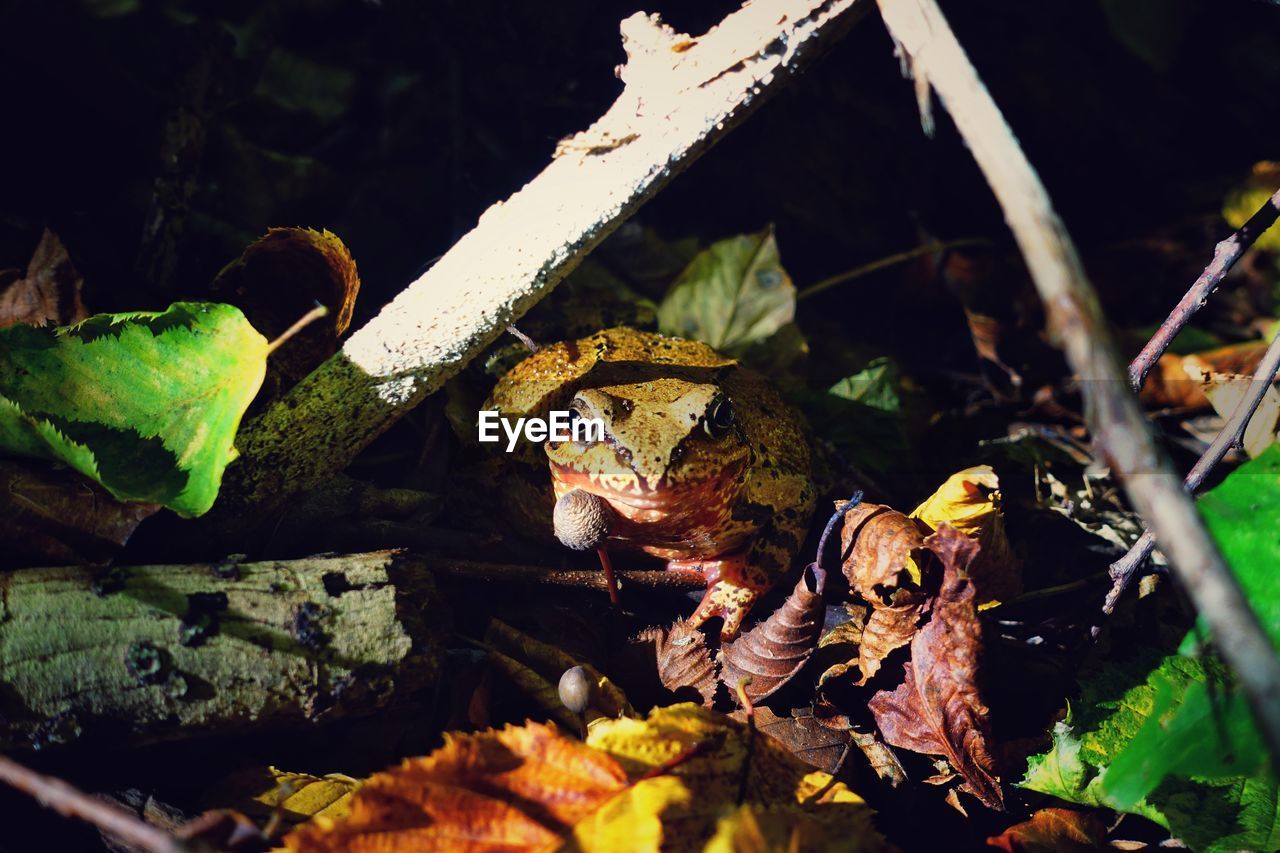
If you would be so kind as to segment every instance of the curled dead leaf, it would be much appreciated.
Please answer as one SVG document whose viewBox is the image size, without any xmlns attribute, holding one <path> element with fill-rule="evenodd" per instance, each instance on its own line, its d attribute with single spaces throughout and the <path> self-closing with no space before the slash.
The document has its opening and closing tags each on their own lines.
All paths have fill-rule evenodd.
<svg viewBox="0 0 1280 853">
<path fill-rule="evenodd" d="M 309 325 L 272 354 L 268 368 L 280 377 L 280 391 L 296 383 L 337 350 L 339 339 L 350 324 L 360 283 L 354 260 L 341 240 L 329 231 L 300 228 L 272 228 L 219 273 L 210 288 L 217 298 L 238 306 L 260 334 L 273 341 L 318 303 L 329 310 L 328 316 Z"/>
<path fill-rule="evenodd" d="M 815 649 L 822 628 L 824 615 L 823 594 L 827 573 L 815 564 L 809 564 L 785 602 L 765 620 L 737 639 L 722 647 L 719 657 L 722 668 L 722 680 L 737 698 L 737 685 L 745 678 L 751 679 L 744 692 L 754 702 L 767 698 L 788 683 L 804 666 Z"/>
<path fill-rule="evenodd" d="M 911 640 L 911 660 L 905 665 L 904 680 L 894 691 L 879 691 L 868 704 L 887 743 L 922 754 L 944 756 L 965 781 L 962 787 L 992 809 L 1003 810 L 1003 796 L 989 744 L 991 738 L 989 712 L 978 691 L 978 658 L 982 642 L 973 585 L 964 572 L 979 552 L 978 542 L 945 524 L 925 541 L 943 564 L 943 583 L 931 609 L 930 621 Z"/>
<path fill-rule="evenodd" d="M 1253 389 L 1252 367 L 1248 373 L 1220 372 L 1188 358 L 1184 364 L 1187 376 L 1193 380 L 1219 416 L 1229 418 L 1239 404 Z M 1242 438 L 1242 446 L 1249 457 L 1257 457 L 1280 438 L 1280 394 L 1273 385 L 1265 391 L 1262 399 L 1247 425 Z"/>
<path fill-rule="evenodd" d="M 921 562 L 928 555 L 922 540 L 931 531 L 917 521 L 891 508 L 865 502 L 846 513 L 841 533 L 843 571 L 852 589 L 874 606 L 891 606 L 907 604 L 925 598 L 919 589 L 922 581 Z"/>
</svg>

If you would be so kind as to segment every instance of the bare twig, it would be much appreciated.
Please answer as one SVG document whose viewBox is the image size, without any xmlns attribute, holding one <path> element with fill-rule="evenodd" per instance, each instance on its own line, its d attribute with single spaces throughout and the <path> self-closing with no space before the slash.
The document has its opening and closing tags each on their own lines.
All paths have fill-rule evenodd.
<svg viewBox="0 0 1280 853">
<path fill-rule="evenodd" d="M 353 456 L 457 372 L 543 296 L 640 205 L 746 117 L 795 72 L 848 29 L 870 5 L 863 0 L 751 0 L 703 36 L 677 34 L 656 17 L 637 13 L 621 24 L 627 62 L 617 70 L 625 86 L 619 98 L 591 128 L 562 142 L 550 164 L 518 193 L 488 209 L 473 230 L 366 325 L 349 337 L 340 350 L 236 436 L 241 458 L 228 471 L 212 527 L 234 528 L 238 522 L 257 519 L 346 466 Z"/>
<path fill-rule="evenodd" d="M 1184 488 L 1193 493 L 1202 485 L 1207 475 L 1222 459 L 1230 448 L 1241 443 L 1249 422 L 1280 370 L 1280 334 L 1278 332 L 1255 371 L 1250 389 L 1241 399 L 1220 431 L 1189 472 L 1184 480 Z M 1113 584 L 1104 601 L 1103 612 L 1110 616 L 1121 597 L 1131 583 L 1137 569 L 1150 556 L 1155 544 L 1153 535 L 1148 529 L 1124 556 L 1111 565 L 1110 570 Z"/>
<path fill-rule="evenodd" d="M 192 849 L 161 829 L 146 823 L 122 808 L 87 794 L 62 780 L 40 774 L 0 754 L 0 781 L 35 798 L 40 804 L 64 816 L 83 820 L 132 847 L 151 853 L 179 853 Z"/>
<path fill-rule="evenodd" d="M 1207 532 L 1181 482 L 1160 449 L 1127 380 L 1093 288 L 1087 278 L 1078 255 L 1039 178 L 954 35 L 934 0 L 877 0 L 886 24 L 917 80 L 917 94 L 930 84 L 937 91 L 1000 203 L 1043 302 L 1051 331 L 1082 383 L 1086 421 L 1097 446 L 1121 481 L 1134 508 L 1150 525 L 1176 576 L 1213 632 L 1225 659 L 1236 670 L 1274 761 L 1280 767 L 1280 662 L 1258 619 Z"/>
<path fill-rule="evenodd" d="M 1205 305 L 1207 300 L 1234 264 L 1255 241 L 1259 235 L 1271 227 L 1280 215 L 1280 189 L 1240 228 L 1215 246 L 1214 257 L 1128 368 L 1129 382 L 1135 391 L 1141 388 L 1148 374 L 1176 336 L 1196 312 Z"/>
<path fill-rule="evenodd" d="M 481 562 L 434 555 L 430 558 L 432 570 L 437 573 L 466 580 L 574 587 L 584 589 L 608 591 L 608 583 L 604 574 L 598 570 L 555 570 L 540 566 Z M 687 591 L 705 587 L 705 578 L 696 571 L 683 572 L 660 570 L 620 570 L 615 572 L 616 579 L 640 588 Z"/>
</svg>

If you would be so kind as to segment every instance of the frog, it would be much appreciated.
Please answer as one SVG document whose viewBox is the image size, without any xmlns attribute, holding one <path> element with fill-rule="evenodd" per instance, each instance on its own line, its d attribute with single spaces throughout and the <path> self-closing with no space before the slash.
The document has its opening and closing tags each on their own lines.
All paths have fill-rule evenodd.
<svg viewBox="0 0 1280 853">
<path fill-rule="evenodd" d="M 707 587 L 689 622 L 698 627 L 719 616 L 723 641 L 736 637 L 756 600 L 787 572 L 807 533 L 815 505 L 810 443 L 803 420 L 764 376 L 701 342 L 618 326 L 577 339 L 540 347 L 501 377 L 484 405 L 504 418 L 547 417 L 550 412 L 568 410 L 570 419 L 584 418 L 603 425 L 603 435 L 520 443 L 511 460 L 536 477 L 533 491 L 510 490 L 509 495 L 539 494 L 532 512 L 512 512 L 509 517 L 526 528 L 550 529 L 552 510 L 567 494 L 586 491 L 608 507 L 610 519 L 605 546 L 610 550 L 639 551 L 665 561 L 667 570 L 700 573 Z"/>
</svg>

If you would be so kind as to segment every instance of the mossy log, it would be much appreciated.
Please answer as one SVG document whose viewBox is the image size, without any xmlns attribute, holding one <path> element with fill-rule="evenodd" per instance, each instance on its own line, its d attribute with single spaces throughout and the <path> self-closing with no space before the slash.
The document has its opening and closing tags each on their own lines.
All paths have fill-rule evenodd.
<svg viewBox="0 0 1280 853">
<path fill-rule="evenodd" d="M 106 571 L 72 567 L 22 570 L 0 575 L 0 748 L 37 748 L 77 740 L 132 743 L 327 719 L 374 710 L 437 681 L 442 657 L 441 608 L 430 574 L 420 560 L 391 551 L 271 562 L 139 566 Z"/>
</svg>

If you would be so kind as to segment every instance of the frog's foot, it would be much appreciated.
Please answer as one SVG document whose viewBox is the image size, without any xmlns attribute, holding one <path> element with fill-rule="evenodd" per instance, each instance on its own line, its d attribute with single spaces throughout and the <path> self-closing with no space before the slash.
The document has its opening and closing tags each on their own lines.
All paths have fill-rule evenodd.
<svg viewBox="0 0 1280 853">
<path fill-rule="evenodd" d="M 707 560 L 673 560 L 668 565 L 669 571 L 698 570 L 706 577 L 707 589 L 702 600 L 689 620 L 694 627 L 700 626 L 710 619 L 718 616 L 722 619 L 721 640 L 726 641 L 736 636 L 746 616 L 756 601 L 771 585 L 767 574 L 750 566 L 745 554 Z"/>
</svg>

